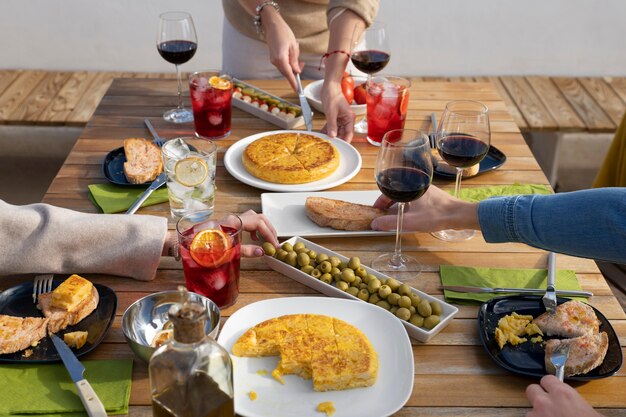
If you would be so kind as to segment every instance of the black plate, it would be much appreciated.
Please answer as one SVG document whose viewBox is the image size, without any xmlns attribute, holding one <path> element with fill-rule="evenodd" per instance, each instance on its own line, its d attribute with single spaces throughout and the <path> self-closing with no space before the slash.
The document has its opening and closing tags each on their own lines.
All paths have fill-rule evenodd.
<svg viewBox="0 0 626 417">
<path fill-rule="evenodd" d="M 505 345 L 501 351 L 495 339 L 494 333 L 500 318 L 515 311 L 519 314 L 536 317 L 545 312 L 540 296 L 512 296 L 495 298 L 484 304 L 479 311 L 478 322 L 480 338 L 485 349 L 495 362 L 505 369 L 516 374 L 540 378 L 546 374 L 544 358 L 545 351 L 541 343 L 532 343 L 528 341 L 517 346 Z M 622 364 L 622 353 L 619 340 L 612 326 L 603 314 L 594 308 L 595 313 L 600 322 L 600 330 L 607 333 L 609 342 L 607 353 L 603 362 L 600 366 L 587 373 L 565 378 L 574 381 L 585 381 L 609 377 L 618 371 Z M 557 298 L 558 305 L 570 300 L 565 298 Z"/>
<path fill-rule="evenodd" d="M 498 149 L 491 144 L 487 154 L 479 164 L 479 172 L 473 176 L 482 174 L 496 169 L 503 165 L 506 161 L 506 155 Z M 453 179 L 455 178 L 455 174 L 451 174 L 447 172 L 439 172 L 435 167 L 434 174 L 435 174 L 441 177 L 445 177 Z"/>
<path fill-rule="evenodd" d="M 94 349 L 103 339 L 115 316 L 117 305 L 117 297 L 113 290 L 100 284 L 94 284 L 99 294 L 99 302 L 97 307 L 92 313 L 77 324 L 69 327 L 62 331 L 58 335 L 73 331 L 88 331 L 88 341 L 81 349 L 71 349 L 78 356 L 84 355 Z M 22 317 L 43 317 L 42 313 L 36 307 L 32 300 L 33 282 L 29 281 L 15 286 L 0 292 L 0 314 Z M 0 355 L 0 362 L 42 363 L 61 360 L 50 338 L 45 336 L 36 347 L 32 348 L 33 354 L 26 359 L 23 355 L 24 351 Z M 53 281 L 53 288 L 59 285 L 62 281 Z"/>
</svg>

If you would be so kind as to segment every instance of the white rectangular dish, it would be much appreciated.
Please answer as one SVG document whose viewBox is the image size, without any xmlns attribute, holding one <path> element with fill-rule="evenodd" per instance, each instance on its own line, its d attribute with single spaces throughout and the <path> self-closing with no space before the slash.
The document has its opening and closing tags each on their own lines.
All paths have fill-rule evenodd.
<svg viewBox="0 0 626 417">
<path fill-rule="evenodd" d="M 381 194 L 377 189 L 369 191 L 341 191 L 317 192 L 271 193 L 261 193 L 262 212 L 274 226 L 279 236 L 284 237 L 298 236 L 307 237 L 339 237 L 362 236 L 376 236 L 395 235 L 395 232 L 377 231 L 372 230 L 360 231 L 352 231 L 336 230 L 329 227 L 321 227 L 308 218 L 305 211 L 305 202 L 307 197 L 321 197 L 346 201 L 359 204 L 372 205 Z"/>
<path fill-rule="evenodd" d="M 262 109 L 247 102 L 242 99 L 233 96 L 232 101 L 233 106 L 238 108 L 264 120 L 276 125 L 284 129 L 292 129 L 304 125 L 304 119 L 302 115 L 291 119 L 286 119 L 270 112 Z M 292 107 L 300 109 L 300 106 L 292 103 L 249 84 L 235 78 L 233 81 L 246 87 L 254 89 L 256 93 L 267 95 L 273 99 Z"/>
<path fill-rule="evenodd" d="M 265 255 L 265 258 L 271 268 L 291 278 L 300 283 L 329 296 L 354 300 L 363 301 L 337 288 L 333 285 L 323 282 L 273 257 Z M 417 294 L 421 298 L 429 301 L 437 301 L 442 307 L 442 313 L 440 317 L 440 323 L 430 330 L 416 326 L 406 321 L 397 318 L 404 326 L 409 336 L 421 342 L 426 342 L 437 334 L 448 325 L 448 324 L 458 312 L 458 308 L 423 292 L 412 288 L 413 293 Z M 329 256 L 337 256 L 343 261 L 347 262 L 349 258 L 325 248 L 305 239 L 296 236 L 286 241 L 293 245 L 298 242 L 302 242 L 308 249 L 312 249 L 319 254 L 323 253 Z M 368 274 L 372 274 L 379 278 L 388 279 L 388 276 L 366 266 L 364 267 Z"/>
</svg>

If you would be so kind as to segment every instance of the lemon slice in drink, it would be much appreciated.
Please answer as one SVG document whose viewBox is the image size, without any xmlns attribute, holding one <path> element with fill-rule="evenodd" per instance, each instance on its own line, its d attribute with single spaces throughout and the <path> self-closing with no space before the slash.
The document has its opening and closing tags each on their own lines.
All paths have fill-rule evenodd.
<svg viewBox="0 0 626 417">
<path fill-rule="evenodd" d="M 231 82 L 227 79 L 222 78 L 218 76 L 211 76 L 209 80 L 209 84 L 213 87 L 219 89 L 228 90 L 231 86 Z"/>
<path fill-rule="evenodd" d="M 205 161 L 197 157 L 187 157 L 187 158 L 177 161 L 174 169 L 177 182 L 178 182 L 185 186 L 192 187 L 199 185 L 204 182 L 208 175 L 208 167 Z"/>
</svg>

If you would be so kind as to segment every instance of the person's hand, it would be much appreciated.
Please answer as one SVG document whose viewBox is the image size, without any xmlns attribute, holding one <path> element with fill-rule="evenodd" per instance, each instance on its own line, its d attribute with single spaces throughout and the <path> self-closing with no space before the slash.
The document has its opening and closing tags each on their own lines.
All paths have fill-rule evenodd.
<svg viewBox="0 0 626 417">
<path fill-rule="evenodd" d="M 240 215 L 243 225 L 243 229 L 250 233 L 252 240 L 256 241 L 260 240 L 259 236 L 276 247 L 278 246 L 277 232 L 266 216 L 262 214 L 258 214 L 252 210 L 248 210 Z M 241 254 L 245 257 L 259 257 L 264 255 L 264 252 L 262 248 L 256 245 L 241 245 Z"/>
<path fill-rule="evenodd" d="M 533 408 L 533 409 L 526 414 L 527 417 L 601 417 L 578 393 L 575 389 L 560 381 L 553 375 L 546 375 L 541 379 L 540 384 L 532 384 L 527 387 L 526 394 Z"/>
<path fill-rule="evenodd" d="M 270 18 L 263 20 L 266 40 L 269 50 L 269 55 L 270 61 L 285 77 L 294 91 L 297 91 L 297 83 L 294 73 L 300 73 L 303 67 L 299 62 L 299 46 L 291 28 L 285 22 L 277 13 L 273 13 Z M 272 7 L 268 9 L 274 10 Z"/>
<path fill-rule="evenodd" d="M 353 139 L 355 115 L 352 111 L 343 94 L 340 83 L 330 80 L 325 80 L 322 88 L 321 99 L 323 105 L 326 118 L 326 123 L 321 132 L 328 134 L 331 138 L 338 137 L 349 143 Z"/>
</svg>

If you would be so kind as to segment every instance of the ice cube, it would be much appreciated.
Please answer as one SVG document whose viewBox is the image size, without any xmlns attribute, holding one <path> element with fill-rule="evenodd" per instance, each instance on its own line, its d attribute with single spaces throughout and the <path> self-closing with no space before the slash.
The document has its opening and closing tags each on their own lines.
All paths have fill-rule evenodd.
<svg viewBox="0 0 626 417">
<path fill-rule="evenodd" d="M 173 157 L 177 159 L 186 157 L 190 153 L 190 149 L 184 140 L 180 138 L 176 138 L 168 141 L 164 146 L 166 152 L 168 156 Z"/>
<path fill-rule="evenodd" d="M 215 112 L 208 112 L 207 114 L 209 123 L 216 126 L 221 124 L 223 119 L 222 114 L 222 113 L 218 111 L 213 111 Z"/>
<path fill-rule="evenodd" d="M 210 283 L 211 287 L 216 291 L 220 290 L 226 285 L 228 281 L 227 276 L 224 275 L 226 274 L 220 273 L 214 273 L 216 274 L 211 274 L 213 275 L 213 279 Z"/>
</svg>

